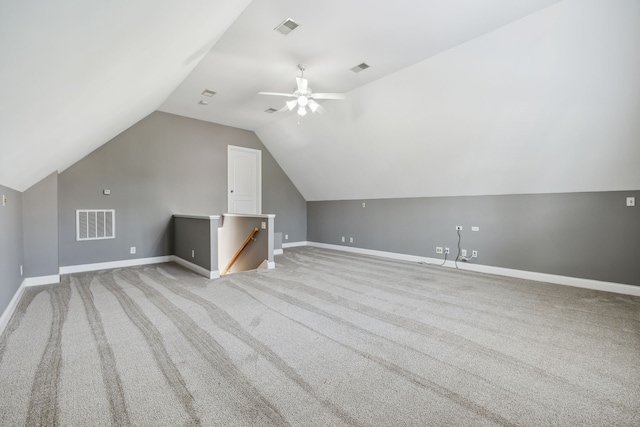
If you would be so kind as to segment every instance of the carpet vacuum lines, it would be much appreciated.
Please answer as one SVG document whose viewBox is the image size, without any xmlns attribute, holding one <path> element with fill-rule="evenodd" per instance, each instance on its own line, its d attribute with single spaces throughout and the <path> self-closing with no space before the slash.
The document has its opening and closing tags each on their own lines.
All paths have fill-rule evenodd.
<svg viewBox="0 0 640 427">
<path fill-rule="evenodd" d="M 139 274 L 147 276 L 155 282 L 160 284 L 172 292 L 199 305 L 205 309 L 213 322 L 227 332 L 234 335 L 254 350 L 258 354 L 270 362 L 293 382 L 312 397 L 317 400 L 347 424 L 355 426 L 361 425 L 341 408 L 329 400 L 318 395 L 316 391 L 289 365 L 271 349 L 248 333 L 239 323 L 218 306 L 202 297 L 188 290 L 176 280 L 167 277 L 156 270 L 147 268 Z"/>
<path fill-rule="evenodd" d="M 173 263 L 64 275 L 60 285 L 26 287 L 0 340 L 0 425 L 239 426 L 421 426 L 444 425 L 563 426 L 640 425 L 640 297 L 636 297 L 445 268 L 310 247 L 290 248 L 275 258 L 277 268 L 228 275 L 216 280 L 205 279 Z"/>
</svg>

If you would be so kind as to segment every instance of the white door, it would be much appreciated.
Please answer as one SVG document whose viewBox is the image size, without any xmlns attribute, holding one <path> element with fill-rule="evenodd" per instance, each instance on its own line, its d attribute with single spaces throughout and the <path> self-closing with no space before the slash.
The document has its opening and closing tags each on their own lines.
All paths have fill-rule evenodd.
<svg viewBox="0 0 640 427">
<path fill-rule="evenodd" d="M 228 145 L 228 213 L 254 214 L 261 214 L 261 151 L 242 147 Z"/>
</svg>

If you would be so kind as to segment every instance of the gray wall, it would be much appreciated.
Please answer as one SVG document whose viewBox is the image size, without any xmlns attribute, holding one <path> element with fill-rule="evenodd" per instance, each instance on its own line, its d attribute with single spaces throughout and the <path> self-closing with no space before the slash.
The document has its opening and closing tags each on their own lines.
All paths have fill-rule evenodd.
<svg viewBox="0 0 640 427">
<path fill-rule="evenodd" d="M 4 186 L 0 185 L 0 198 L 4 194 L 7 198 L 7 205 L 3 207 L 0 199 L 0 231 L 3 235 L 0 239 L 0 315 L 4 312 L 20 285 L 23 279 L 20 274 L 20 265 L 24 265 L 23 256 L 23 243 L 22 204 L 22 194 L 19 192 Z"/>
<path fill-rule="evenodd" d="M 24 271 L 26 277 L 33 277 L 55 275 L 59 274 L 58 261 L 58 174 L 55 172 L 30 188 L 23 193 L 23 210 L 22 214 L 24 233 Z"/>
<path fill-rule="evenodd" d="M 194 218 L 174 217 L 174 255 L 210 271 L 218 270 L 218 227 L 219 221 L 215 220 L 200 218 Z"/>
<path fill-rule="evenodd" d="M 254 133 L 243 130 L 160 112 L 154 112 L 59 175 L 59 257 L 61 266 L 74 265 L 167 255 L 172 253 L 171 216 L 175 214 L 218 215 L 227 211 L 227 145 L 234 145 L 262 150 L 263 192 L 263 212 L 276 214 L 275 230 L 289 234 L 289 241 L 306 241 L 306 202 Z M 75 209 L 108 209 L 116 209 L 116 238 L 111 240 L 75 242 Z M 137 253 L 131 256 L 128 249 L 136 245 Z M 103 189 L 111 189 L 111 195 L 103 196 Z"/>
<path fill-rule="evenodd" d="M 452 254 L 449 259 L 455 258 L 458 238 L 455 229 L 455 225 L 463 225 L 461 248 L 479 251 L 478 264 L 628 284 L 640 285 L 640 207 L 626 207 L 626 196 L 634 196 L 640 202 L 640 191 L 608 192 L 490 196 L 308 202 L 308 240 L 310 241 L 437 258 L 435 246 L 451 247 Z M 471 232 L 471 226 L 480 226 L 480 232 Z M 348 237 L 354 237 L 354 243 L 350 245 Z M 341 236 L 346 236 L 346 243 L 341 243 Z"/>
</svg>

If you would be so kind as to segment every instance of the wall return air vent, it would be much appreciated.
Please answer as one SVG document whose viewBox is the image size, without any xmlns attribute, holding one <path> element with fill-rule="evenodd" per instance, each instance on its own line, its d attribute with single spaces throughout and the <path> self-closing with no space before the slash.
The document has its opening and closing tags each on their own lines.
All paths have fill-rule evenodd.
<svg viewBox="0 0 640 427">
<path fill-rule="evenodd" d="M 92 240 L 111 239 L 115 238 L 115 210 L 76 210 L 76 241 Z"/>
</svg>

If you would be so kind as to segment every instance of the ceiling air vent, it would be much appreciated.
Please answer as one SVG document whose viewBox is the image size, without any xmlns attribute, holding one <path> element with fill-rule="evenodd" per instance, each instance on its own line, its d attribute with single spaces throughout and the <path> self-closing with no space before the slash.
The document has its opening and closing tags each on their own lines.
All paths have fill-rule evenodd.
<svg viewBox="0 0 640 427">
<path fill-rule="evenodd" d="M 208 105 L 208 102 L 205 100 L 200 100 L 199 103 L 200 105 L 204 105 L 204 106 Z"/>
<path fill-rule="evenodd" d="M 352 72 L 357 73 L 358 73 L 370 67 L 369 65 L 363 62 L 363 63 L 360 64 L 350 69 Z"/>
<path fill-rule="evenodd" d="M 271 114 L 277 112 L 278 110 L 274 108 L 270 108 L 266 110 L 265 111 L 265 112 Z"/>
<path fill-rule="evenodd" d="M 273 29 L 284 35 L 288 35 L 291 31 L 295 30 L 299 25 L 294 21 L 292 19 L 288 18 L 279 25 Z"/>
<path fill-rule="evenodd" d="M 215 95 L 217 93 L 215 92 L 207 89 L 202 92 L 202 95 L 209 97 L 211 97 Z"/>
</svg>

